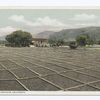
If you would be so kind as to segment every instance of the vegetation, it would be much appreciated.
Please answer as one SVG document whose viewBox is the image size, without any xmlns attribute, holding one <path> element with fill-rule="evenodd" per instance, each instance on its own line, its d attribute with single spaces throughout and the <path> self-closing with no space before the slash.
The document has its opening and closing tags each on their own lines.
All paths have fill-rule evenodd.
<svg viewBox="0 0 100 100">
<path fill-rule="evenodd" d="M 64 40 L 63 39 L 59 39 L 58 41 L 57 39 L 57 44 L 55 45 L 59 46 L 62 46 L 64 44 Z"/>
<path fill-rule="evenodd" d="M 100 45 L 100 40 L 96 43 Z"/>
<path fill-rule="evenodd" d="M 62 39 L 53 38 L 49 38 L 49 41 L 48 41 L 51 47 L 52 46 L 59 46 L 57 47 L 64 45 L 64 40 Z"/>
<path fill-rule="evenodd" d="M 78 35 L 76 38 L 76 41 L 79 46 L 80 46 L 93 45 L 94 43 L 94 42 L 90 37 L 88 34 L 80 34 L 82 35 Z"/>
<path fill-rule="evenodd" d="M 70 41 L 72 42 L 68 41 L 67 40 L 68 43 L 66 45 L 68 45 L 71 49 L 75 49 L 79 46 L 93 45 L 94 43 L 93 39 L 87 34 L 82 34 L 77 36 L 75 41 Z M 65 39 L 61 39 L 57 37 L 53 37 L 49 38 L 49 44 L 52 46 L 59 46 L 57 47 L 62 46 L 66 44 L 64 43 L 67 43 L 63 40 Z"/>
<path fill-rule="evenodd" d="M 30 33 L 20 30 L 16 31 L 14 31 L 14 32 L 6 36 L 6 40 L 8 41 L 8 45 L 7 43 L 6 46 L 19 47 L 27 47 L 25 46 L 29 47 L 29 46 L 32 42 L 32 35 Z"/>
<path fill-rule="evenodd" d="M 69 45 L 70 49 L 76 49 L 78 46 L 76 42 L 75 41 L 71 41 L 70 43 L 69 41 Z"/>
<path fill-rule="evenodd" d="M 83 27 L 85 28 L 80 28 L 68 29 L 64 29 L 60 31 L 56 32 L 55 31 L 52 35 L 52 37 L 62 38 L 64 40 L 72 40 L 70 39 L 75 40 L 76 38 L 76 37 L 82 34 L 87 34 L 91 37 L 94 42 L 97 41 L 99 41 L 100 39 L 100 27 Z"/>
<path fill-rule="evenodd" d="M 75 49 L 79 46 L 84 46 L 84 48 L 87 44 L 87 46 L 92 45 L 95 43 L 96 43 L 96 39 L 92 38 L 94 37 L 92 36 L 89 34 L 90 35 L 83 33 L 85 34 L 80 34 L 76 36 L 76 40 L 74 41 L 70 41 L 72 42 L 68 41 L 69 39 L 68 40 L 69 37 L 65 39 L 61 37 L 60 38 L 56 36 L 52 36 L 48 39 L 48 43 L 49 43 L 51 47 L 57 46 L 57 47 L 66 45 L 70 47 L 71 49 Z M 10 34 L 6 36 L 6 40 L 7 40 L 6 46 L 17 47 L 30 47 L 28 46 L 33 45 L 32 42 L 32 35 L 28 32 L 23 31 L 21 30 L 17 30 L 19 31 L 15 31 Z M 100 44 L 100 41 L 98 41 L 98 44 Z M 74 40 L 73 37 L 72 40 Z M 40 46 L 43 47 L 43 45 Z M 45 46 L 46 48 L 46 45 Z"/>
</svg>

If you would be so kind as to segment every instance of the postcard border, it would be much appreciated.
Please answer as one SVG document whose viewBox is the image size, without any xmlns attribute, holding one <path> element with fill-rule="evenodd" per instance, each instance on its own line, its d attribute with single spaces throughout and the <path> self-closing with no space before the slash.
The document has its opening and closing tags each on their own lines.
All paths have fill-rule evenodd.
<svg viewBox="0 0 100 100">
<path fill-rule="evenodd" d="M 53 92 L 49 91 L 0 91 L 0 97 L 1 95 L 4 96 L 100 96 L 100 92 L 98 91 L 51 91 Z M 3 9 L 83 9 L 81 10 L 90 9 L 100 9 L 100 6 L 0 6 L 0 10 Z"/>
</svg>

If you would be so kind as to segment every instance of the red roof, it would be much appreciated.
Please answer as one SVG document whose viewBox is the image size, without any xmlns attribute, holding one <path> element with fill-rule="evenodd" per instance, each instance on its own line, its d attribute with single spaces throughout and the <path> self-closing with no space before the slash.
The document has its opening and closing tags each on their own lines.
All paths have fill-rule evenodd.
<svg viewBox="0 0 100 100">
<path fill-rule="evenodd" d="M 49 39 L 43 38 L 33 38 L 34 41 L 47 41 Z"/>
</svg>

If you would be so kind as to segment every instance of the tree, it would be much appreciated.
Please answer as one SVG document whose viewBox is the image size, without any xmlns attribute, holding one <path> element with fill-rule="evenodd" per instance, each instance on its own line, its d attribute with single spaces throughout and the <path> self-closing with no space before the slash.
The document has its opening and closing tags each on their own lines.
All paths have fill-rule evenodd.
<svg viewBox="0 0 100 100">
<path fill-rule="evenodd" d="M 57 46 L 61 46 L 64 45 L 64 40 L 62 39 L 58 39 L 56 43 Z"/>
<path fill-rule="evenodd" d="M 23 31 L 21 30 L 17 30 L 19 31 L 14 31 L 14 32 L 6 36 L 6 39 L 10 45 L 10 46 L 19 47 L 24 47 L 29 46 L 32 42 L 32 35 L 28 32 Z"/>
<path fill-rule="evenodd" d="M 82 34 L 76 37 L 76 42 L 77 40 L 78 45 L 82 46 L 86 46 L 86 44 L 91 45 L 89 44 L 93 44 L 93 42 L 91 38 L 90 39 L 89 35 L 85 34 Z"/>
<path fill-rule="evenodd" d="M 52 46 L 59 46 L 57 47 L 64 45 L 64 40 L 63 39 L 59 39 L 55 37 L 50 37 L 48 42 L 50 42 L 48 43 Z"/>
<path fill-rule="evenodd" d="M 93 45 L 95 43 L 91 38 L 87 40 L 87 44 L 89 45 Z"/>
<path fill-rule="evenodd" d="M 57 40 L 55 37 L 50 37 L 48 41 L 51 47 L 52 46 L 56 46 Z"/>
</svg>

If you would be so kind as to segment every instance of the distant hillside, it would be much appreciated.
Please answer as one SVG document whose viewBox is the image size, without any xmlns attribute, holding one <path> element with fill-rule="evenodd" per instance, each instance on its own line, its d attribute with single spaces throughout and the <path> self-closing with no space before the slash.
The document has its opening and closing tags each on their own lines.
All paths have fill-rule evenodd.
<svg viewBox="0 0 100 100">
<path fill-rule="evenodd" d="M 41 32 L 36 35 L 35 38 L 37 37 L 38 38 L 50 38 L 48 37 L 56 32 L 50 31 L 43 31 L 45 32 Z"/>
<path fill-rule="evenodd" d="M 5 41 L 5 37 L 7 36 L 0 36 L 0 41 Z"/>
<path fill-rule="evenodd" d="M 83 28 L 71 29 L 65 29 L 58 32 L 56 32 L 49 36 L 51 37 L 55 37 L 59 39 L 60 39 L 69 40 L 67 41 L 71 40 L 75 40 L 76 37 L 81 34 L 87 34 L 93 39 L 100 40 L 100 27 L 87 27 Z"/>
<path fill-rule="evenodd" d="M 95 39 L 94 38 L 97 40 L 100 40 L 100 27 L 87 27 L 83 28 L 79 28 L 69 29 L 64 29 L 60 31 L 56 32 L 52 31 L 45 31 L 37 34 L 34 36 L 33 34 L 33 37 L 38 38 L 47 38 L 48 39 L 50 37 L 55 38 L 56 37 L 58 39 L 63 39 L 67 41 L 71 40 L 75 40 L 76 37 L 81 34 L 88 34 L 91 38 Z M 1 40 L 5 40 L 5 36 L 1 36 L 0 39 Z"/>
</svg>

